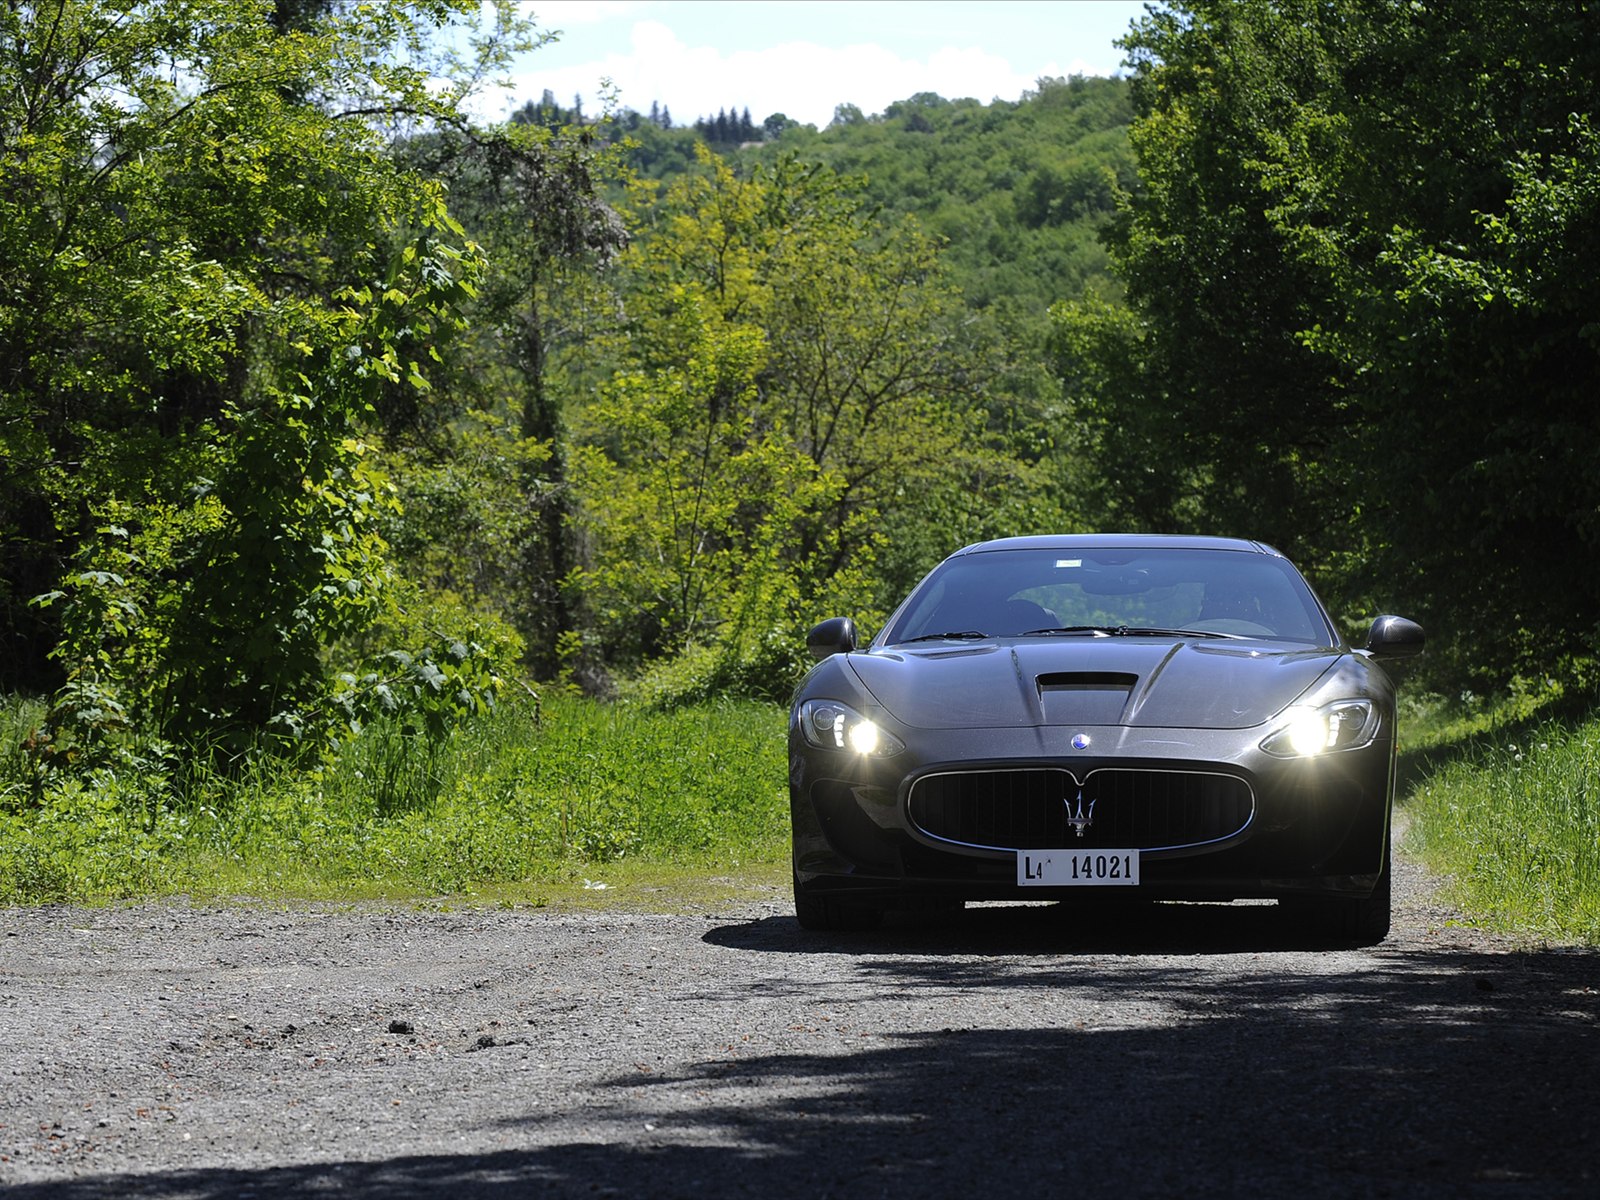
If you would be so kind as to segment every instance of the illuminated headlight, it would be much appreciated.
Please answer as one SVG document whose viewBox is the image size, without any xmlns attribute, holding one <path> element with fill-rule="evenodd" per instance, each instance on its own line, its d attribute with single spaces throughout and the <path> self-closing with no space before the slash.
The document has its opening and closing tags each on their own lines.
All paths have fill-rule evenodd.
<svg viewBox="0 0 1600 1200">
<path fill-rule="evenodd" d="M 899 753 L 905 748 L 901 742 L 878 725 L 842 703 L 822 700 L 812 700 L 801 704 L 796 715 L 803 737 L 812 746 L 853 752 L 862 755 L 889 756 Z"/>
<path fill-rule="evenodd" d="M 1316 707 L 1294 707 L 1285 711 L 1276 730 L 1260 744 L 1267 753 L 1286 758 L 1308 757 L 1366 746 L 1376 737 L 1378 721 L 1375 706 L 1369 700 L 1342 700 Z"/>
</svg>

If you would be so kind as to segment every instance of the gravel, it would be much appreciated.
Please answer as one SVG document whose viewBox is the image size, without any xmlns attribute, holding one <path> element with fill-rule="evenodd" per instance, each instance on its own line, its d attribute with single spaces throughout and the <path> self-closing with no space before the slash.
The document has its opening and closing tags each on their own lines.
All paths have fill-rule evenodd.
<svg viewBox="0 0 1600 1200">
<path fill-rule="evenodd" d="M 0 910 L 0 1188 L 7 1197 L 540 1196 L 1217 1195 L 1600 1196 L 1600 954 L 1576 949 L 1519 947 L 1460 925 L 1413 864 L 1399 864 L 1396 931 L 1372 950 L 1324 951 L 1303 944 L 1272 905 L 1162 905 L 1137 918 L 1077 913 L 1046 906 L 977 905 L 957 919 L 901 919 L 870 935 L 804 935 L 781 892 L 727 911 L 671 915 L 503 910 L 436 911 L 162 904 Z"/>
</svg>

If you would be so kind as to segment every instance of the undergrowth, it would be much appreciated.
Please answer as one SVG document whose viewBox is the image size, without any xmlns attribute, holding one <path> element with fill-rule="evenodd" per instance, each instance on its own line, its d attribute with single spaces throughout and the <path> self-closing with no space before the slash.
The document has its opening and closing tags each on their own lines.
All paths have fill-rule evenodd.
<svg viewBox="0 0 1600 1200">
<path fill-rule="evenodd" d="M 1600 712 L 1572 718 L 1512 703 L 1419 723 L 1409 775 L 1415 780 L 1403 798 L 1411 818 L 1406 847 L 1445 880 L 1448 897 L 1480 925 L 1551 941 L 1600 945 Z"/>
<path fill-rule="evenodd" d="M 507 704 L 441 740 L 408 736 L 395 726 L 375 725 L 317 768 L 297 772 L 266 758 L 227 776 L 150 772 L 52 781 L 41 794 L 11 775 L 0 813 L 0 903 L 88 900 L 162 894 L 334 897 L 493 894 L 502 899 L 540 896 L 540 885 L 594 882 L 604 867 L 628 875 L 714 874 L 780 862 L 788 852 L 783 712 L 771 704 L 705 704 L 669 713 L 555 695 L 541 705 Z M 25 762 L 13 748 L 8 768 Z"/>
<path fill-rule="evenodd" d="M 312 770 L 296 770 L 267 758 L 227 775 L 201 772 L 172 752 L 129 759 L 122 769 L 74 777 L 40 775 L 23 746 L 40 706 L 13 698 L 0 703 L 0 904 L 98 900 L 182 893 L 203 897 L 424 899 L 441 897 L 520 902 L 631 887 L 632 903 L 667 880 L 674 895 L 706 895 L 741 873 L 781 883 L 787 847 L 783 710 L 772 704 L 707 702 L 670 711 L 554 695 L 542 704 L 507 704 L 442 739 L 419 738 L 379 723 Z M 1407 847 L 1447 881 L 1453 901 L 1480 923 L 1534 937 L 1600 944 L 1600 712 L 1578 716 L 1513 695 L 1496 703 L 1410 699 L 1402 716 L 1402 797 L 1411 817 Z"/>
</svg>

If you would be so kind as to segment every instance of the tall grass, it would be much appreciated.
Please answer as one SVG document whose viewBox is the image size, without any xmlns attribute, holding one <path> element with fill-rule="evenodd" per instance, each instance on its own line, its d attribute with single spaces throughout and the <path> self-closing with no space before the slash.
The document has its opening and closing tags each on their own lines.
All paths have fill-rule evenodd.
<svg viewBox="0 0 1600 1200">
<path fill-rule="evenodd" d="M 8 801 L 15 802 L 29 789 L 32 771 L 24 746 L 24 741 L 44 718 L 46 707 L 43 702 L 22 696 L 0 694 L 0 806 Z"/>
<path fill-rule="evenodd" d="M 1572 724 L 1551 723 L 1474 741 L 1460 756 L 1435 768 L 1411 793 L 1407 809 L 1413 816 L 1407 846 L 1446 879 L 1453 898 L 1467 911 L 1491 926 L 1557 940 L 1600 944 L 1600 715 Z"/>
<path fill-rule="evenodd" d="M 108 777 L 59 783 L 41 804 L 0 804 L 0 901 L 21 902 L 175 892 L 269 896 L 411 896 L 489 892 L 504 896 L 538 896 L 538 887 L 646 866 L 705 874 L 762 866 L 769 872 L 787 856 L 784 712 L 771 704 L 712 704 L 666 713 L 556 696 L 537 715 L 531 705 L 508 705 L 439 743 L 407 736 L 395 727 L 371 726 L 336 757 L 303 773 L 264 760 L 232 776 L 184 774 L 182 798 L 173 797 L 171 779 Z"/>
<path fill-rule="evenodd" d="M 783 711 L 764 704 L 706 704 L 668 712 L 554 696 L 536 713 L 531 705 L 508 705 L 439 743 L 406 736 L 396 727 L 373 726 L 318 768 L 298 772 L 266 759 L 230 776 L 200 773 L 180 760 L 130 758 L 127 768 L 72 779 L 38 775 L 21 744 L 42 713 L 36 702 L 0 701 L 0 904 L 190 893 L 200 896 L 321 897 L 476 895 L 523 901 L 616 880 L 695 880 L 742 872 L 780 881 L 787 848 Z M 1407 846 L 1447 880 L 1457 903 L 1484 923 L 1536 936 L 1600 944 L 1600 718 L 1530 726 L 1519 709 L 1491 714 L 1440 705 L 1435 712 L 1413 711 L 1404 727 L 1416 782 L 1404 799 L 1412 818 Z"/>
</svg>

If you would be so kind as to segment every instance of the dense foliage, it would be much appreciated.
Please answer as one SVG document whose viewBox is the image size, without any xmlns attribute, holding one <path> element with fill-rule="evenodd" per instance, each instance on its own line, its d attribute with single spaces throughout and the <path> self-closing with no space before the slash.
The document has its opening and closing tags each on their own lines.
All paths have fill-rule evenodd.
<svg viewBox="0 0 1600 1200">
<path fill-rule="evenodd" d="M 1600 634 L 1600 573 L 1586 568 L 1600 547 L 1600 360 L 1593 253 L 1600 230 L 1600 158 L 1596 154 L 1600 13 L 1593 4 L 1200 1 L 1149 15 L 1129 38 L 1137 119 L 1132 135 L 1142 186 L 1108 239 L 1129 303 L 1116 309 L 1086 299 L 1059 308 L 1056 349 L 1085 452 L 1102 464 L 1097 507 L 1118 522 L 1263 536 L 1308 562 L 1342 600 L 1405 606 L 1442 636 L 1434 665 L 1503 680 L 1512 671 L 1581 675 Z"/>
<path fill-rule="evenodd" d="M 1018 101 L 949 100 L 926 92 L 889 106 L 882 115 L 839 121 L 819 133 L 808 126 L 786 125 L 766 153 L 793 153 L 862 179 L 868 195 L 890 213 L 916 215 L 928 233 L 939 239 L 971 309 L 1039 322 L 1052 302 L 1076 295 L 1103 277 L 1107 263 L 1097 235 L 1106 217 L 1115 212 L 1117 191 L 1136 187 L 1135 166 L 1126 135 L 1133 114 L 1125 80 L 1081 77 L 1042 80 Z"/>
<path fill-rule="evenodd" d="M 1600 628 L 1600 381 L 1594 248 L 1600 233 L 1600 14 L 1593 2 L 1196 0 L 1156 7 L 1128 35 L 1131 78 L 1044 80 L 1016 102 L 913 96 L 873 115 L 843 104 L 824 130 L 736 107 L 680 127 L 663 107 L 598 116 L 544 94 L 498 126 L 469 119 L 469 94 L 540 34 L 469 0 L 41 0 L 0 8 L 0 690 L 13 695 L 0 745 L 0 813 L 46 880 L 104 842 L 102 881 L 155 869 L 205 810 L 221 829 L 267 762 L 314 808 L 329 771 L 411 798 L 370 815 L 379 824 L 430 806 L 452 741 L 523 679 L 677 705 L 729 694 L 781 698 L 800 671 L 807 625 L 845 611 L 871 626 L 940 555 L 986 535 L 1098 528 L 1193 530 L 1261 537 L 1294 554 L 1354 627 L 1383 609 L 1419 617 L 1433 636 L 1423 670 L 1452 691 L 1511 683 L 1533 698 L 1594 684 Z"/>
<path fill-rule="evenodd" d="M 395 169 L 380 119 L 452 120 L 459 91 L 431 87 L 426 32 L 455 15 L 449 3 L 365 5 L 359 13 L 228 3 L 117 5 L 59 0 L 0 13 L 0 415 L 0 532 L 7 542 L 1 585 L 7 687 L 57 685 L 56 703 L 36 742 L 43 762 L 59 766 L 164 742 L 202 742 L 232 752 L 265 736 L 291 741 L 374 711 L 475 709 L 495 688 L 481 645 L 463 631 L 426 628 L 399 602 L 378 524 L 394 489 L 374 463 L 369 414 L 385 390 L 422 390 L 484 268 L 433 180 Z M 375 657 L 334 670 L 334 647 L 381 624 L 396 633 Z"/>
<path fill-rule="evenodd" d="M 820 131 L 776 112 L 730 146 L 716 136 L 715 122 L 700 119 L 689 129 L 663 125 L 655 108 L 649 118 L 625 109 L 610 127 L 609 136 L 627 139 L 628 164 L 640 175 L 672 179 L 693 168 L 696 141 L 709 141 L 735 164 L 772 163 L 785 156 L 829 166 L 843 177 L 858 180 L 863 195 L 886 214 L 917 217 L 925 233 L 941 244 L 943 259 L 961 289 L 966 308 L 994 331 L 1020 338 L 1024 372 L 1039 366 L 1046 311 L 1053 302 L 1107 284 L 1107 258 L 1097 234 L 1116 207 L 1117 192 L 1138 186 L 1127 136 L 1132 110 L 1125 80 L 1080 77 L 1042 80 L 1018 101 L 953 99 L 922 92 L 871 116 L 845 105 L 830 125 Z"/>
<path fill-rule="evenodd" d="M 994 527 L 1007 504 L 973 504 L 985 480 L 1016 479 L 1022 469 L 988 443 L 981 400 L 986 374 L 979 349 L 963 334 L 960 298 L 945 281 L 934 244 L 911 221 L 886 222 L 833 172 L 786 158 L 742 176 L 704 151 L 701 170 L 656 194 L 644 189 L 633 221 L 639 237 L 622 263 L 625 311 L 611 378 L 576 408 L 575 431 L 582 463 L 578 489 L 592 560 L 579 579 L 598 640 L 617 661 L 649 661 L 697 647 L 716 646 L 721 675 L 738 674 L 776 699 L 787 694 L 795 656 L 818 605 L 845 604 L 866 615 L 883 610 L 925 561 Z M 934 513 L 940 518 L 932 536 L 923 527 Z M 907 546 L 923 561 L 905 561 Z"/>
</svg>

